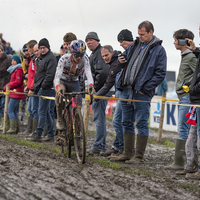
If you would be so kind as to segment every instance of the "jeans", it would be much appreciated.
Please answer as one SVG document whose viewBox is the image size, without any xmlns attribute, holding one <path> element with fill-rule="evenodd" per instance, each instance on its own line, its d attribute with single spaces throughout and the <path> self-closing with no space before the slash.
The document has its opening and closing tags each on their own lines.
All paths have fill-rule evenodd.
<svg viewBox="0 0 200 200">
<path fill-rule="evenodd" d="M 5 96 L 1 96 L 3 97 L 0 97 L 0 117 L 4 117 L 4 112 L 5 100 Z"/>
<path fill-rule="evenodd" d="M 138 131 L 138 135 L 149 136 L 149 129 L 148 124 L 150 108 L 150 104 L 151 98 L 148 96 L 144 94 L 141 94 L 135 90 L 133 90 L 133 99 L 136 100 L 149 101 L 148 103 L 146 102 L 132 102 L 132 103 L 124 101 L 121 101 L 123 117 L 122 121 L 123 129 L 124 133 L 135 133 L 135 129 L 134 124 L 135 118 L 137 122 L 136 126 Z M 129 98 L 130 90 L 130 88 L 125 88 L 122 93 L 122 98 L 127 99 Z"/>
<path fill-rule="evenodd" d="M 186 141 L 188 137 L 189 133 L 190 125 L 185 122 L 189 119 L 185 116 L 188 113 L 189 109 L 189 107 L 187 106 L 181 106 L 179 105 L 178 108 L 178 139 L 183 140 L 185 140 Z M 179 100 L 179 104 L 184 104 L 189 104 L 189 96 L 185 96 L 183 97 Z"/>
<path fill-rule="evenodd" d="M 20 100 L 21 99 L 18 99 L 10 98 L 8 108 L 8 115 L 9 119 L 18 119 L 18 111 Z"/>
<path fill-rule="evenodd" d="M 116 133 L 116 138 L 113 144 L 113 148 L 116 150 L 121 149 L 123 150 L 124 146 L 123 148 L 123 133 L 122 118 L 122 114 L 121 101 L 117 100 L 117 103 L 116 108 L 114 114 L 112 123 Z M 121 98 L 122 91 L 118 90 L 115 93 L 115 97 L 117 98 Z"/>
<path fill-rule="evenodd" d="M 39 97 L 39 101 L 38 118 L 38 126 L 35 131 L 38 135 L 42 135 L 42 133 L 44 129 L 45 124 L 47 123 L 48 129 L 48 135 L 50 136 L 54 136 L 54 131 L 55 133 L 52 117 L 50 113 L 50 108 L 51 100 L 47 99 L 43 99 L 42 97 Z M 38 95 L 53 97 L 55 95 L 55 91 L 52 89 L 40 89 L 38 93 Z"/>
<path fill-rule="evenodd" d="M 92 104 L 93 114 L 93 119 L 96 126 L 96 135 L 95 142 L 93 144 L 94 148 L 95 148 L 101 151 L 105 151 L 106 149 L 106 138 L 107 134 L 106 125 L 106 121 L 105 112 L 108 100 L 101 99 L 96 102 L 95 100 Z M 109 91 L 105 96 L 110 96 L 114 93 Z"/>
<path fill-rule="evenodd" d="M 32 97 L 29 97 L 28 103 L 28 107 L 27 109 L 29 113 L 31 118 L 36 119 L 38 119 L 38 109 L 39 101 L 39 97 L 34 96 L 30 96 Z"/>
</svg>

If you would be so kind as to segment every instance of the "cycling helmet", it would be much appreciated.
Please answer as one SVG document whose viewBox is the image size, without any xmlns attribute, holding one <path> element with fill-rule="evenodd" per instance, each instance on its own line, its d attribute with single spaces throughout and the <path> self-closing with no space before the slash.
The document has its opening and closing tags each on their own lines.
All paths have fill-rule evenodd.
<svg viewBox="0 0 200 200">
<path fill-rule="evenodd" d="M 86 46 L 84 42 L 81 40 L 73 40 L 70 45 L 70 50 L 71 54 L 72 54 L 76 57 L 83 57 L 83 54 L 84 56 L 86 50 Z"/>
</svg>

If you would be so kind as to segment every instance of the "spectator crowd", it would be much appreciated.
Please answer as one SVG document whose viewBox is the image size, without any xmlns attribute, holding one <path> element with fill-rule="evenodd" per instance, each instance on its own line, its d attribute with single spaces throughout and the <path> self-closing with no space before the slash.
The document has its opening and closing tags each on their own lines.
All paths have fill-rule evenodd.
<svg viewBox="0 0 200 200">
<path fill-rule="evenodd" d="M 150 102 L 154 95 L 161 95 L 167 91 L 167 84 L 165 79 L 167 67 L 167 58 L 165 50 L 160 39 L 154 35 L 154 25 L 149 21 L 143 21 L 138 26 L 138 36 L 134 39 L 131 31 L 126 29 L 121 30 L 117 36 L 118 43 L 124 50 L 123 52 L 117 51 L 109 44 L 101 46 L 97 32 L 90 32 L 85 36 L 84 41 L 77 38 L 75 34 L 71 32 L 66 33 L 63 38 L 63 43 L 60 48 L 60 55 L 56 56 L 52 53 L 48 39 L 43 38 L 39 41 L 32 39 L 22 45 L 22 52 L 18 55 L 15 54 L 9 43 L 3 39 L 3 34 L 0 34 L 0 90 L 5 91 L 8 84 L 10 88 L 8 111 L 8 122 L 6 126 L 7 133 L 25 135 L 27 140 L 36 142 L 49 141 L 55 141 L 56 130 L 63 131 L 66 127 L 62 117 L 63 109 L 63 99 L 62 92 L 65 91 L 71 92 L 85 90 L 86 81 L 89 93 L 99 96 L 111 97 L 114 93 L 117 98 L 137 100 L 131 102 L 118 100 L 113 119 L 113 126 L 116 133 L 116 137 L 111 148 L 106 150 L 106 137 L 107 133 L 105 112 L 108 100 L 106 99 L 94 99 L 92 104 L 93 116 L 93 120 L 96 126 L 96 131 L 94 143 L 87 151 L 88 155 L 99 154 L 109 158 L 111 162 L 124 162 L 128 164 L 133 164 L 145 162 L 144 158 L 149 136 L 149 128 L 148 123 L 150 112 Z M 176 86 L 176 91 L 179 99 L 178 120 L 178 137 L 176 141 L 175 154 L 174 162 L 165 168 L 169 170 L 177 170 L 177 175 L 184 175 L 188 178 L 193 179 L 200 179 L 200 168 L 198 164 L 198 140 L 200 137 L 200 109 L 194 105 L 200 105 L 200 98 L 198 94 L 200 91 L 200 49 L 196 47 L 193 41 L 194 35 L 192 32 L 186 29 L 181 29 L 174 32 L 173 36 L 175 48 L 181 52 L 181 61 Z M 1 92 L 0 97 L 0 105 L 1 125 L 0 130 L 3 130 L 5 96 Z M 24 132 L 20 132 L 20 123 L 23 123 L 26 110 L 26 103 L 29 115 L 28 118 L 27 128 Z M 82 96 L 79 94 L 77 103 L 80 110 L 82 106 Z M 89 57 L 86 53 L 86 46 L 93 52 Z M 45 99 L 39 96 L 55 97 L 55 102 L 49 99 Z M 190 110 L 183 104 L 191 104 Z"/>
</svg>

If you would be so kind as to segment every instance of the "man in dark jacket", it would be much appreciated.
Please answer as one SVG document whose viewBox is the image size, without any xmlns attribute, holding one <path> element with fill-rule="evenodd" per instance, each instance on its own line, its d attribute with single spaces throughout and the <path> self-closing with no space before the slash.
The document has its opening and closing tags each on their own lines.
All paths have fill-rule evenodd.
<svg viewBox="0 0 200 200">
<path fill-rule="evenodd" d="M 195 70 L 191 83 L 190 90 L 189 88 L 190 103 L 193 104 L 194 107 L 193 107 L 195 110 L 196 116 L 196 126 L 193 126 L 191 127 L 187 142 L 186 141 L 186 146 L 187 164 L 185 167 L 186 176 L 184 177 L 187 179 L 193 179 L 200 180 L 200 165 L 199 163 L 198 171 L 195 173 L 187 173 L 187 167 L 189 163 L 188 161 L 197 161 L 196 164 L 198 164 L 198 149 L 197 151 L 198 146 L 197 142 L 199 141 L 200 137 L 200 107 L 197 107 L 195 108 L 195 105 L 200 105 L 200 95 L 199 97 L 200 89 L 200 48 L 197 48 L 192 40 L 187 38 L 188 42 L 190 46 L 187 46 L 187 48 L 191 50 L 196 56 L 198 58 Z M 188 160 L 188 151 L 190 156 Z M 191 130 L 193 129 L 194 131 Z"/>
<path fill-rule="evenodd" d="M 126 161 L 126 163 L 130 163 L 141 162 L 143 158 L 146 147 L 149 134 L 148 122 L 149 116 L 150 106 L 150 102 L 153 96 L 154 96 L 155 88 L 164 80 L 166 72 L 166 53 L 164 49 L 161 45 L 162 41 L 153 35 L 154 29 L 153 25 L 150 21 L 145 21 L 138 25 L 138 33 L 139 37 L 134 41 L 133 47 L 129 54 L 125 54 L 128 49 L 123 53 L 123 56 L 119 55 L 119 61 L 124 68 L 121 81 L 123 87 L 122 98 L 127 99 L 146 101 L 147 102 L 132 102 L 131 104 L 124 101 L 121 102 L 122 107 L 123 117 L 122 121 L 124 133 L 123 132 L 124 140 L 124 151 L 122 155 L 117 158 L 112 158 L 111 161 Z M 133 154 L 135 139 L 135 134 L 132 129 L 132 125 L 134 117 L 136 118 L 138 132 L 136 146 L 136 152 L 133 158 Z"/>
<path fill-rule="evenodd" d="M 101 53 L 102 57 L 107 65 L 108 63 L 109 65 L 109 74 L 104 85 L 95 95 L 98 96 L 105 96 L 110 90 L 115 91 L 115 80 L 116 76 L 121 70 L 121 66 L 118 65 L 118 52 L 113 50 L 112 46 L 108 45 L 106 45 L 101 48 Z M 100 152 L 101 155 L 106 156 L 110 155 L 113 152 L 109 151 L 105 151 L 107 152 Z M 95 101 L 99 101 L 99 99 L 95 99 Z"/>
<path fill-rule="evenodd" d="M 53 82 L 55 74 L 57 63 L 56 57 L 54 55 L 50 50 L 50 46 L 48 40 L 44 38 L 40 40 L 38 45 L 41 52 L 40 58 L 36 61 L 37 69 L 35 74 L 34 83 L 32 90 L 32 94 L 34 90 L 34 92 L 41 96 L 47 96 L 51 97 L 55 96 L 55 92 L 53 86 Z M 42 140 L 45 141 L 50 141 L 54 140 L 54 132 L 55 132 L 52 118 L 50 112 L 50 106 L 51 100 L 40 97 L 39 100 L 38 121 L 38 125 L 34 133 L 29 140 L 34 141 L 41 141 L 41 140 L 41 136 L 44 129 L 45 124 L 47 121 L 48 127 L 48 135 L 44 138 Z M 29 91 L 29 95 L 31 95 L 30 93 Z"/>
<path fill-rule="evenodd" d="M 106 81 L 107 77 L 109 73 L 109 65 L 106 64 L 103 59 L 101 55 L 101 46 L 99 42 L 100 41 L 96 32 L 89 32 L 86 37 L 85 40 L 89 49 L 93 52 L 92 53 L 90 57 L 90 62 L 91 70 L 94 82 L 94 88 L 97 93 L 103 86 Z M 106 128 L 106 124 L 105 111 L 107 104 L 108 100 L 100 99 L 98 102 L 94 101 L 92 105 L 93 113 L 93 119 L 96 125 L 96 138 L 92 148 L 87 152 L 90 154 L 99 153 L 102 151 L 106 151 L 106 135 L 107 133 Z M 106 95 L 107 96 L 111 96 L 113 93 L 109 91 Z"/>
<path fill-rule="evenodd" d="M 7 57 L 6 52 L 5 54 L 4 49 L 2 45 L 0 45 L 0 91 L 3 91 L 3 87 L 10 81 L 10 74 L 7 70 L 8 66 L 9 68 L 11 64 L 11 62 Z M 4 94 L 0 94 L 0 111 L 1 123 L 0 130 L 3 130 L 3 122 L 4 112 L 5 96 Z"/>
</svg>

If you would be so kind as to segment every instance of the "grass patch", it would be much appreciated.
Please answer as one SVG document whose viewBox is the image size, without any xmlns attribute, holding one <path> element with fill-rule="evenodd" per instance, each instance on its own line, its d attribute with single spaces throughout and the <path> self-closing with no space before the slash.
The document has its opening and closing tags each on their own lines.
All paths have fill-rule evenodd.
<svg viewBox="0 0 200 200">
<path fill-rule="evenodd" d="M 160 144 L 163 145 L 170 147 L 175 148 L 175 143 L 168 140 L 169 139 L 163 138 Z M 155 139 L 148 139 L 148 143 L 154 144 L 158 144 L 157 140 Z"/>
<path fill-rule="evenodd" d="M 40 144 L 36 142 L 26 141 L 28 140 L 21 139 L 14 137 L 2 134 L 0 134 L 0 138 L 16 143 L 16 144 L 26 146 L 31 148 L 42 149 L 55 153 L 59 153 L 60 155 L 61 151 L 59 148 L 53 147 L 49 147 L 43 144 Z"/>
<path fill-rule="evenodd" d="M 199 188 L 194 186 L 195 185 L 189 184 L 182 184 L 184 183 L 180 184 L 180 187 L 185 188 L 192 190 L 194 190 L 200 192 L 200 189 Z"/>
<path fill-rule="evenodd" d="M 93 134 L 97 133 L 95 132 L 97 131 L 88 130 L 88 133 Z"/>
<path fill-rule="evenodd" d="M 96 163 L 97 163 L 101 166 L 105 168 L 108 168 L 116 171 L 120 171 L 130 174 L 134 174 L 143 175 L 151 177 L 156 177 L 155 175 L 148 171 L 136 170 L 125 169 L 124 171 L 123 166 L 117 163 L 114 163 L 109 161 L 96 158 L 89 157 L 89 161 L 90 160 Z"/>
<path fill-rule="evenodd" d="M 109 168 L 116 171 L 120 171 L 122 166 L 119 164 L 110 162 L 110 161 L 100 159 L 96 158 L 89 157 L 89 161 L 90 160 L 97 163 L 101 166 L 105 168 Z"/>
<path fill-rule="evenodd" d="M 165 138 L 162 139 L 162 144 L 163 144 L 169 147 L 175 148 L 175 143 L 172 142 Z"/>
</svg>

